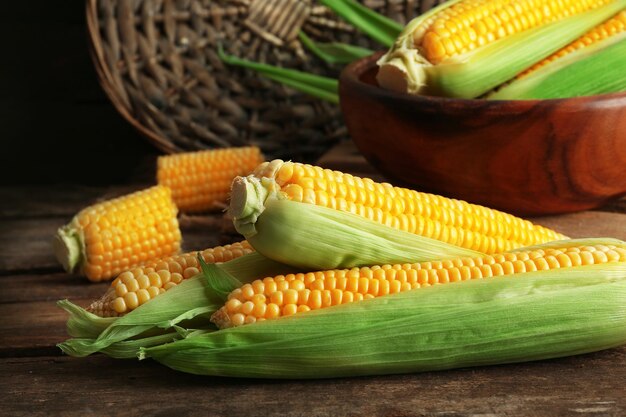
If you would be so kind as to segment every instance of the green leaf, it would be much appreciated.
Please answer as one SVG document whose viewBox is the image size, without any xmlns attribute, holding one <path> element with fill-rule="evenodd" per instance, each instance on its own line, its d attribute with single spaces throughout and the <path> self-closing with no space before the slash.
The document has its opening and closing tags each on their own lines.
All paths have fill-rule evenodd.
<svg viewBox="0 0 626 417">
<path fill-rule="evenodd" d="M 267 64 L 260 63 L 243 59 L 230 55 L 225 54 L 221 46 L 218 50 L 218 54 L 221 60 L 229 65 L 238 66 L 254 70 L 263 75 L 273 80 L 318 98 L 334 103 L 339 103 L 338 92 L 338 80 L 331 78 L 312 74 L 296 70 L 283 68 Z"/>
<path fill-rule="evenodd" d="M 218 267 L 216 264 L 207 264 L 199 254 L 198 259 L 202 270 L 202 274 L 207 283 L 207 291 L 219 298 L 222 302 L 226 301 L 228 296 L 233 290 L 242 286 L 242 282 Z"/>
<path fill-rule="evenodd" d="M 305 46 L 321 59 L 330 64 L 347 64 L 364 57 L 371 55 L 373 51 L 369 49 L 339 42 L 323 43 L 316 42 L 310 38 L 302 31 L 299 34 L 299 38 Z"/>
<path fill-rule="evenodd" d="M 387 47 L 391 46 L 402 30 L 403 26 L 399 23 L 380 14 L 354 0 L 320 0 L 321 3 L 329 8 L 348 22 L 372 38 Z"/>
</svg>

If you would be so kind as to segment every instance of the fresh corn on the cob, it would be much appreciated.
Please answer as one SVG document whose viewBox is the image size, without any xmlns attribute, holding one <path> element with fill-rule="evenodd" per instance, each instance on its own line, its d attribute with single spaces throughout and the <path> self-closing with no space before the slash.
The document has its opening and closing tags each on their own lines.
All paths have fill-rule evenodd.
<svg viewBox="0 0 626 417">
<path fill-rule="evenodd" d="M 198 256 L 208 263 L 223 263 L 253 252 L 252 247 L 245 241 L 219 246 L 201 251 L 196 251 L 170 257 L 157 261 L 150 262 L 142 266 L 123 272 L 117 276 L 105 294 L 86 309 L 100 317 L 116 317 L 124 315 L 142 305 L 175 286 L 184 280 L 197 275 L 200 271 Z"/>
<path fill-rule="evenodd" d="M 159 157 L 157 163 L 157 179 L 159 184 L 167 186 L 172 190 L 172 198 L 182 212 L 199 212 L 224 208 L 226 204 L 231 182 L 236 176 L 247 175 L 259 164 L 263 162 L 264 158 L 259 148 L 254 146 L 246 147 L 230 148 L 182 153 Z"/>
<path fill-rule="evenodd" d="M 310 165 L 275 160 L 260 165 L 251 177 L 236 180 L 233 184 L 230 213 L 235 220 L 235 224 L 244 236 L 249 235 L 248 225 L 255 222 L 264 202 L 256 198 L 263 188 L 269 193 L 292 200 L 351 213 L 396 229 L 423 236 L 484 253 L 497 253 L 520 247 L 567 238 L 554 231 L 502 212 L 461 201 L 393 186 Z M 330 237 L 334 231 L 328 230 Z M 256 190 L 249 193 L 251 187 Z"/>
<path fill-rule="evenodd" d="M 626 247 L 612 245 L 596 244 L 581 246 L 569 246 L 513 252 L 470 258 L 458 258 L 449 260 L 408 264 L 388 265 L 283 275 L 256 280 L 231 292 L 225 305 L 212 316 L 211 320 L 220 328 L 232 327 L 338 305 L 439 284 L 453 283 L 462 281 L 504 276 L 511 277 L 521 273 L 589 265 L 598 265 L 615 262 L 626 262 Z"/>
<path fill-rule="evenodd" d="M 160 185 L 154 187 L 90 206 L 80 211 L 69 224 L 59 229 L 54 240 L 56 257 L 67 271 L 84 274 L 90 281 L 100 281 L 110 279 L 124 271 L 153 260 L 179 253 L 181 242 L 181 234 L 177 218 L 177 209 L 172 200 L 169 188 Z"/>
<path fill-rule="evenodd" d="M 378 83 L 384 88 L 404 92 L 466 98 L 476 97 L 511 79 L 517 74 L 574 40 L 590 29 L 626 7 L 625 0 L 452 0 L 416 18 L 406 26 L 388 53 L 379 60 Z"/>
<path fill-rule="evenodd" d="M 626 90 L 626 9 L 615 16 L 592 29 L 581 37 L 537 64 L 520 74 L 513 80 L 487 96 L 490 99 L 541 99 L 560 98 L 617 92 Z"/>
<path fill-rule="evenodd" d="M 140 350 L 140 358 L 150 357 L 174 369 L 201 375 L 274 378 L 316 378 L 414 372 L 545 359 L 596 351 L 626 344 L 626 262 L 623 258 L 624 242 L 609 240 L 557 242 L 542 246 L 545 250 L 565 244 L 562 253 L 554 258 L 568 259 L 573 265 L 514 274 L 511 278 L 471 279 L 450 285 L 432 285 L 428 287 L 302 313 L 274 320 L 257 321 L 253 324 L 228 328 Z M 229 279 L 218 266 L 208 265 L 204 270 L 207 283 L 219 283 Z M 618 252 L 621 259 L 608 263 L 610 251 Z M 615 246 L 623 251 L 608 250 L 596 245 Z M 555 262 L 545 255 L 541 258 L 550 266 Z M 581 257 L 581 265 L 573 266 L 577 259 L 574 252 Z M 568 248 L 580 245 L 580 252 Z M 594 264 L 582 265 L 592 259 Z M 596 246 L 593 251 L 585 246 Z M 546 266 L 538 262 L 535 267 Z"/>
</svg>

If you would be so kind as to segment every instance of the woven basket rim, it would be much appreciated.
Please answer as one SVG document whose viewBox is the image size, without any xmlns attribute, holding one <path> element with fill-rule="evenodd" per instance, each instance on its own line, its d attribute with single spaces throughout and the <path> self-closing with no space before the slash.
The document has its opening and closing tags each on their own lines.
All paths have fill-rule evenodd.
<svg viewBox="0 0 626 417">
<path fill-rule="evenodd" d="M 87 29 L 90 42 L 89 52 L 97 73 L 99 83 L 108 97 L 111 101 L 116 109 L 121 115 L 125 119 L 138 131 L 145 137 L 151 141 L 157 148 L 166 153 L 175 153 L 177 150 L 173 144 L 149 129 L 139 122 L 132 114 L 132 109 L 127 106 L 124 99 L 120 95 L 118 91 L 114 86 L 113 77 L 110 71 L 106 65 L 102 45 L 102 39 L 100 33 L 97 2 L 99 0 L 87 0 L 86 5 L 86 15 Z"/>
</svg>

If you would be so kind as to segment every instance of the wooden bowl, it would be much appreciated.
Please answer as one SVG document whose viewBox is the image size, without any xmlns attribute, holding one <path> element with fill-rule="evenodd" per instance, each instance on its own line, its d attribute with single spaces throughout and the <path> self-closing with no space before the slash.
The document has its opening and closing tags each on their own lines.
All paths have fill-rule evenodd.
<svg viewBox="0 0 626 417">
<path fill-rule="evenodd" d="M 456 198 L 521 215 L 536 215 L 562 213 L 593 208 L 626 194 L 626 93 L 554 100 L 510 101 L 465 100 L 402 94 L 380 88 L 375 82 L 376 62 L 381 53 L 354 62 L 346 67 L 340 76 L 340 99 L 342 112 L 351 137 L 368 161 L 394 182 L 416 189 Z"/>
</svg>

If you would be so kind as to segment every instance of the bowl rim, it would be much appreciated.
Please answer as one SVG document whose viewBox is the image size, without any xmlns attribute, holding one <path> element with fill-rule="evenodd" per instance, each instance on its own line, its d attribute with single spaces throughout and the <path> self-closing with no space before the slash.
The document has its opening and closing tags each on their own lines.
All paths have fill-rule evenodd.
<svg viewBox="0 0 626 417">
<path fill-rule="evenodd" d="M 364 82 L 360 79 L 361 75 L 375 67 L 378 60 L 386 51 L 377 51 L 370 55 L 354 61 L 344 67 L 340 74 L 339 81 L 339 88 L 340 96 L 346 87 L 352 90 L 358 89 L 368 96 L 377 96 L 388 100 L 408 102 L 418 105 L 445 105 L 456 108 L 468 107 L 468 108 L 497 106 L 501 110 L 507 108 L 518 110 L 539 106 L 545 106 L 552 107 L 557 105 L 576 108 L 585 107 L 607 107 L 622 106 L 626 105 L 626 92 L 622 92 L 565 98 L 521 100 L 490 100 L 474 98 L 470 99 L 420 95 L 416 94 L 402 93 L 386 89 Z"/>
</svg>

